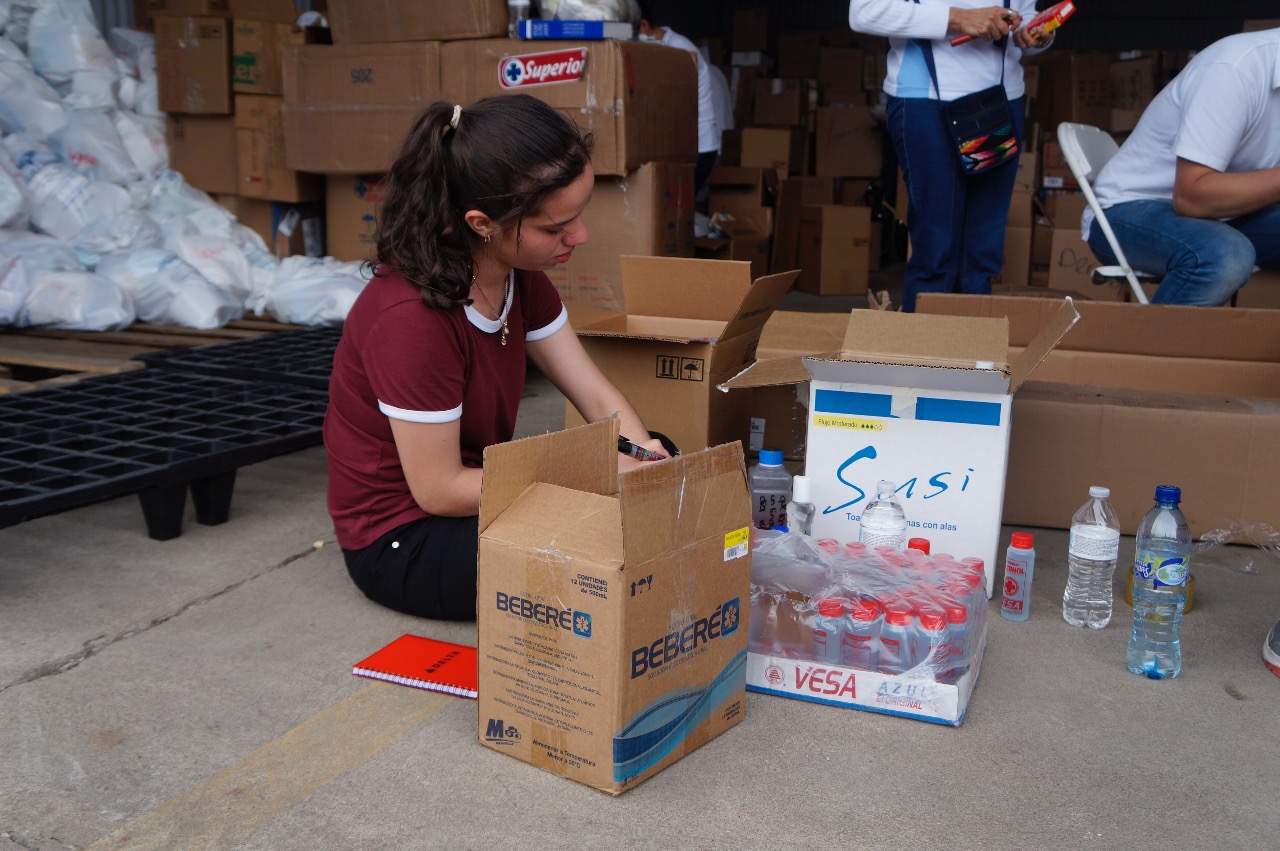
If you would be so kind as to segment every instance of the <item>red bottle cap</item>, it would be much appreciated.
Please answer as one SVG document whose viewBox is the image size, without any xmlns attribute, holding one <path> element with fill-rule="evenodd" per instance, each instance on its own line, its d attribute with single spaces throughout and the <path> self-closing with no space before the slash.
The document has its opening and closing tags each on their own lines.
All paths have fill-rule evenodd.
<svg viewBox="0 0 1280 851">
<path fill-rule="evenodd" d="M 850 542 L 845 545 L 845 550 L 847 556 L 854 557 L 861 557 L 868 554 L 869 549 L 865 543 L 856 542 Z"/>
<path fill-rule="evenodd" d="M 827 553 L 832 554 L 838 554 L 840 546 L 838 541 L 833 538 L 823 538 L 816 541 L 818 548 Z"/>
<path fill-rule="evenodd" d="M 1032 533 L 1022 532 L 1014 532 L 1011 537 L 1011 544 L 1014 548 L 1026 550 L 1034 549 L 1034 539 Z"/>
<path fill-rule="evenodd" d="M 967 608 L 962 605 L 956 604 L 946 606 L 947 621 L 952 624 L 962 624 L 967 622 Z"/>
<path fill-rule="evenodd" d="M 917 550 L 926 554 L 930 554 L 930 543 L 928 539 L 916 537 L 909 540 L 907 544 L 907 549 L 913 550 Z"/>
<path fill-rule="evenodd" d="M 879 616 L 879 605 L 873 600 L 860 598 L 850 601 L 850 614 L 854 620 L 866 622 L 873 621 Z"/>
<path fill-rule="evenodd" d="M 819 614 L 825 617 L 838 617 L 844 614 L 845 602 L 842 598 L 832 597 L 828 597 L 819 600 L 817 604 L 817 610 Z"/>
<path fill-rule="evenodd" d="M 939 631 L 944 629 L 947 623 L 947 616 L 946 612 L 940 609 L 929 607 L 921 609 L 919 613 L 921 628 L 932 631 Z"/>
<path fill-rule="evenodd" d="M 909 626 L 914 618 L 914 611 L 910 603 L 904 600 L 897 600 L 889 603 L 885 607 L 885 619 L 886 623 L 898 626 Z"/>
</svg>

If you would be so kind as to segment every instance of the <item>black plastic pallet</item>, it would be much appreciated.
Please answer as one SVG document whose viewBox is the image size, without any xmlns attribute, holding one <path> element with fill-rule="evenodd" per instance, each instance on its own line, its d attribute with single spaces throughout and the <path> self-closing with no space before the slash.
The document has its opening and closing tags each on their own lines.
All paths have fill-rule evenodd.
<svg viewBox="0 0 1280 851">
<path fill-rule="evenodd" d="M 327 391 L 305 386 L 214 377 L 169 370 L 146 370 L 87 378 L 74 384 L 0 396 L 0 527 L 131 493 L 139 494 L 150 538 L 164 540 L 179 536 L 188 489 L 192 494 L 199 523 L 212 526 L 227 521 L 237 468 L 321 443 Z"/>
<path fill-rule="evenodd" d="M 321 327 L 294 331 L 282 331 L 247 339 L 206 345 L 175 348 L 136 355 L 134 359 L 142 361 L 149 366 L 226 377 L 281 382 L 327 389 L 335 350 L 342 333 L 341 327 Z"/>
</svg>

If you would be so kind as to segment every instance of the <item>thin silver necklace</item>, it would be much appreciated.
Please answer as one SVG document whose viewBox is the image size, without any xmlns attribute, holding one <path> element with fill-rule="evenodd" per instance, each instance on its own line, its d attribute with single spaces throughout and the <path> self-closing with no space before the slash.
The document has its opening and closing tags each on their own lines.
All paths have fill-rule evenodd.
<svg viewBox="0 0 1280 851">
<path fill-rule="evenodd" d="M 482 287 L 476 286 L 486 304 L 494 314 L 494 320 L 501 320 L 500 339 L 500 343 L 503 347 L 507 345 L 508 329 L 508 324 L 506 318 L 501 311 L 494 307 Z M 505 282 L 503 302 L 503 308 L 505 309 L 510 293 L 511 280 L 509 275 Z M 472 280 L 474 286 L 478 273 L 473 273 Z"/>
</svg>

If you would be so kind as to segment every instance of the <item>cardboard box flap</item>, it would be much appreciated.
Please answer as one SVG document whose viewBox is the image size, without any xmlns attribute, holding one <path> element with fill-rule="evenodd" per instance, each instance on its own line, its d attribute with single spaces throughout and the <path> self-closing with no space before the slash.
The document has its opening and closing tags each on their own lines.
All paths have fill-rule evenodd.
<svg viewBox="0 0 1280 851">
<path fill-rule="evenodd" d="M 842 345 L 848 321 L 844 313 L 816 313 L 774 310 L 761 332 L 757 355 L 761 360 L 797 355 L 807 355 L 838 350 Z"/>
<path fill-rule="evenodd" d="M 842 350 L 842 359 L 852 361 L 974 369 L 976 363 L 985 362 L 1003 369 L 1008 350 L 1008 320 L 1003 318 L 979 319 L 856 309 L 850 313 Z"/>
<path fill-rule="evenodd" d="M 770 386 L 810 381 L 811 375 L 806 362 L 811 359 L 802 356 L 792 356 L 757 361 L 727 380 L 718 384 L 717 388 L 724 392 L 737 388 Z M 813 357 L 838 361 L 841 353 L 839 351 L 813 355 Z"/>
<path fill-rule="evenodd" d="M 620 428 L 616 417 L 580 427 L 490 446 L 484 452 L 479 528 L 481 533 L 533 483 L 542 482 L 582 491 L 609 496 L 617 493 L 617 469 L 618 455 L 616 441 Z"/>
<path fill-rule="evenodd" d="M 629 315 L 727 321 L 731 319 L 752 287 L 751 263 L 743 261 L 722 261 L 667 257 L 625 255 L 619 258 L 626 308 Z"/>
<path fill-rule="evenodd" d="M 1273 362 L 1280 362 L 1280 341 L 1274 311 L 1240 308 L 1224 310 L 1218 308 L 1091 301 L 1080 301 L 1074 305 L 1083 320 L 1061 347 L 1066 349 L 1155 356 Z M 1007 317 L 1010 322 L 1010 345 L 1026 347 L 1059 309 L 1052 300 L 1002 296 L 985 296 L 946 294 L 921 294 L 916 312 L 960 316 Z"/>
<path fill-rule="evenodd" d="M 588 560 L 608 568 L 620 569 L 624 562 L 623 538 L 619 502 L 616 497 L 575 490 L 541 482 L 534 482 L 485 529 L 485 539 L 505 542 L 548 553 L 548 557 Z"/>
<path fill-rule="evenodd" d="M 736 525 L 735 518 L 742 518 L 744 531 L 748 528 L 750 496 L 747 492 L 745 464 L 741 443 L 736 441 L 677 457 L 668 461 L 648 465 L 619 477 L 620 485 L 623 538 L 628 565 L 639 566 L 665 553 L 676 553 Z M 672 489 L 679 489 L 679 498 L 672 498 Z"/>
<path fill-rule="evenodd" d="M 1071 298 L 1065 298 L 1055 313 L 1011 364 L 1010 386 L 1009 393 L 1015 392 L 1027 378 L 1042 362 L 1079 320 L 1080 316 Z"/>
<path fill-rule="evenodd" d="M 713 342 L 721 336 L 725 326 L 722 321 L 690 319 L 675 317 L 659 317 L 616 314 L 604 319 L 588 323 L 574 330 L 581 336 L 613 336 L 678 343 Z"/>
<path fill-rule="evenodd" d="M 757 338 L 779 302 L 790 290 L 799 275 L 799 271 L 789 271 L 761 277 L 755 281 L 720 335 L 722 341 L 748 335 Z"/>
</svg>

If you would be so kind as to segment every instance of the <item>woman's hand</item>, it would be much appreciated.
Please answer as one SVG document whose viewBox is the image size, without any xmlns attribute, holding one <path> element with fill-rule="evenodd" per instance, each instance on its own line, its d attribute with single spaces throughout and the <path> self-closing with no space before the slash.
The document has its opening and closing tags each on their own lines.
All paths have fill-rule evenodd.
<svg viewBox="0 0 1280 851">
<path fill-rule="evenodd" d="M 995 41 L 1015 31 L 1022 24 L 1022 16 L 1015 11 L 998 5 L 979 9 L 963 9 L 952 7 L 949 15 L 948 32 L 967 35 L 976 38 L 982 38 Z M 1033 40 L 1031 46 L 1037 46 Z"/>
<path fill-rule="evenodd" d="M 619 465 L 619 473 L 637 469 L 644 465 L 654 463 L 654 461 L 642 461 L 631 456 L 620 452 Z M 662 460 L 666 460 L 668 456 L 667 451 L 659 440 L 654 437 L 643 441 L 632 441 L 634 445 L 638 446 L 662 456 Z"/>
<path fill-rule="evenodd" d="M 1023 50 L 1030 50 L 1048 47 L 1053 42 L 1054 36 L 1054 32 L 1044 36 L 1034 34 L 1024 28 L 1018 28 L 1013 35 L 1014 43 Z"/>
</svg>

